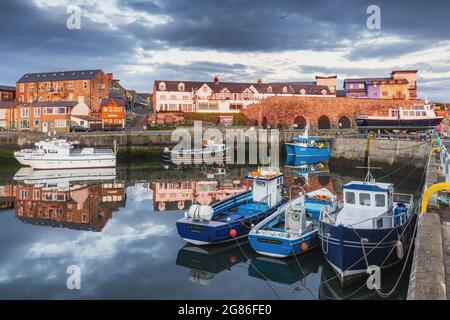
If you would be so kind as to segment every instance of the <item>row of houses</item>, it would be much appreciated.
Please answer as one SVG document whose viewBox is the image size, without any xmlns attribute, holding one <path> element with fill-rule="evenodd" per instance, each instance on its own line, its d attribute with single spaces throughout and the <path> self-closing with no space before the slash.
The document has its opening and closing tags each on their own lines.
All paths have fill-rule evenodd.
<svg viewBox="0 0 450 320">
<path fill-rule="evenodd" d="M 417 98 L 417 70 L 401 70 L 392 72 L 389 78 L 368 78 L 344 79 L 344 91 L 337 90 L 337 76 L 316 76 L 315 81 L 309 82 L 283 82 L 265 83 L 261 80 L 251 83 L 221 82 L 217 76 L 211 81 L 193 81 L 155 80 L 153 88 L 153 105 L 156 112 L 202 112 L 225 113 L 238 113 L 249 105 L 257 103 L 264 99 L 277 96 L 294 96 L 331 98 L 342 97 L 365 99 L 394 99 L 413 100 Z"/>
<path fill-rule="evenodd" d="M 119 129 L 125 127 L 126 117 L 126 111 L 149 108 L 150 102 L 150 95 L 145 93 L 138 93 L 124 88 L 112 73 L 106 73 L 100 69 L 93 70 L 81 70 L 35 73 L 27 73 L 18 80 L 15 87 L 9 86 L 0 86 L 0 129 L 7 130 L 24 130 L 45 132 L 50 131 L 68 131 L 75 125 L 81 126 L 92 129 Z"/>
<path fill-rule="evenodd" d="M 79 102 L 70 101 L 38 102 L 0 102 L 0 130 L 18 131 L 51 132 L 68 132 L 77 125 L 92 130 L 106 130 L 123 129 L 125 125 L 126 113 L 124 100 L 108 98 L 100 100 L 100 117 L 92 116 L 91 108 L 84 101 L 83 97 L 79 97 Z"/>
</svg>

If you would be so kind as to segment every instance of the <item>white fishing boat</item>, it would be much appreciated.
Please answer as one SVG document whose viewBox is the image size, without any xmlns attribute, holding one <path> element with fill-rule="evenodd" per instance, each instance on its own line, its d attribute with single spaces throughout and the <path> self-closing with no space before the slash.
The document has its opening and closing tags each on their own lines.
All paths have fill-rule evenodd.
<svg viewBox="0 0 450 320">
<path fill-rule="evenodd" d="M 114 149 L 80 148 L 74 148 L 75 142 L 71 142 L 61 140 L 51 147 L 46 144 L 45 143 L 43 148 L 33 152 L 24 152 L 15 157 L 20 162 L 31 167 L 36 170 L 50 170 L 73 169 L 100 168 L 114 168 L 116 165 L 116 146 Z"/>
<path fill-rule="evenodd" d="M 229 154 L 227 154 L 228 147 L 223 143 L 218 143 L 212 140 L 202 142 L 202 148 L 186 149 L 176 149 L 170 150 L 167 148 L 165 148 L 162 156 L 164 162 L 171 164 L 178 165 L 186 165 L 215 164 L 222 164 L 230 160 L 231 158 Z"/>
</svg>

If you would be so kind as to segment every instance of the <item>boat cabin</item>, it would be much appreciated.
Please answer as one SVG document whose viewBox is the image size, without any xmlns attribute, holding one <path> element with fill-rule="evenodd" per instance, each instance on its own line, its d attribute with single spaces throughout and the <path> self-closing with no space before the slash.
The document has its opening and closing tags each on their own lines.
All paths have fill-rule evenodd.
<svg viewBox="0 0 450 320">
<path fill-rule="evenodd" d="M 251 173 L 245 179 L 253 181 L 253 186 L 252 191 L 253 197 L 252 201 L 257 203 L 262 202 L 266 203 L 270 207 L 277 205 L 282 199 L 284 179 L 284 174 L 280 173 L 279 169 L 271 167 L 265 167 L 257 169 L 259 170 Z"/>
<path fill-rule="evenodd" d="M 435 117 L 435 114 L 431 105 L 415 105 L 412 109 L 404 110 L 402 108 L 396 109 L 389 109 L 389 115 L 391 118 L 398 119 L 411 119 L 424 118 Z"/>
<path fill-rule="evenodd" d="M 382 183 L 353 181 L 343 186 L 344 207 L 337 216 L 336 224 L 351 225 L 356 227 L 359 229 L 364 228 L 369 229 L 378 228 L 381 226 L 374 225 L 375 219 L 384 215 L 391 217 L 393 213 L 392 213 L 394 198 L 394 189 L 392 184 Z"/>
</svg>

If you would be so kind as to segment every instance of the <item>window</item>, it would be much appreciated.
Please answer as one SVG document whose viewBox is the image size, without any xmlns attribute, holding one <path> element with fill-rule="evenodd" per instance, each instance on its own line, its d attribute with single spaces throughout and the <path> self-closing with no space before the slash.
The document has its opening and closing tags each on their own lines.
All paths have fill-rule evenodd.
<svg viewBox="0 0 450 320">
<path fill-rule="evenodd" d="M 34 126 L 39 126 L 40 121 L 38 120 L 34 120 L 33 124 L 34 122 Z"/>
<path fill-rule="evenodd" d="M 299 90 L 299 92 L 301 95 L 305 95 L 306 93 L 306 89 L 302 88 Z"/>
<path fill-rule="evenodd" d="M 48 107 L 44 109 L 44 114 L 53 114 L 54 112 L 53 108 L 49 107 Z"/>
<path fill-rule="evenodd" d="M 272 92 L 272 88 L 270 85 L 267 90 L 268 92 Z"/>
<path fill-rule="evenodd" d="M 41 113 L 41 109 L 39 108 L 34 108 L 34 117 L 40 117 Z"/>
<path fill-rule="evenodd" d="M 286 86 L 284 87 L 283 88 L 283 93 L 287 93 L 288 90 Z"/>
<path fill-rule="evenodd" d="M 178 87 L 179 91 L 184 91 L 185 89 L 185 85 L 183 83 L 179 83 Z"/>
<path fill-rule="evenodd" d="M 208 92 L 208 90 L 207 86 L 205 86 L 204 85 L 203 90 L 204 93 Z"/>
<path fill-rule="evenodd" d="M 366 193 L 360 193 L 359 196 L 359 204 L 365 206 L 371 206 L 371 199 L 370 194 Z"/>
<path fill-rule="evenodd" d="M 327 95 L 327 93 L 328 93 L 326 89 L 322 89 L 321 92 L 322 95 Z"/>
<path fill-rule="evenodd" d="M 409 113 L 409 117 L 410 116 L 414 117 L 415 116 L 415 112 L 414 111 L 410 111 Z"/>
<path fill-rule="evenodd" d="M 30 121 L 28 120 L 21 120 L 20 123 L 20 127 L 23 129 L 29 129 L 30 127 Z"/>
<path fill-rule="evenodd" d="M 68 126 L 68 121 L 64 119 L 56 119 L 54 123 L 56 128 L 64 128 Z"/>
<path fill-rule="evenodd" d="M 185 100 L 189 100 L 189 96 L 185 95 L 185 97 L 184 95 L 182 99 Z"/>
<path fill-rule="evenodd" d="M 84 80 L 86 81 L 83 81 L 83 88 L 86 89 L 88 88 L 88 81 Z"/>
<path fill-rule="evenodd" d="M 28 196 L 28 191 L 26 190 L 21 190 L 20 195 L 21 199 L 26 199 Z"/>
<path fill-rule="evenodd" d="M 163 91 L 166 90 L 166 84 L 164 82 L 160 82 L 162 83 L 159 83 L 159 90 Z"/>
<path fill-rule="evenodd" d="M 34 84 L 29 84 L 29 88 L 28 86 L 29 90 L 30 91 L 34 91 Z"/>
<path fill-rule="evenodd" d="M 5 119 L 6 117 L 6 111 L 4 110 L 0 110 L 0 119 Z"/>
<path fill-rule="evenodd" d="M 166 96 L 164 95 L 160 95 L 160 99 L 165 100 L 166 98 Z"/>
<path fill-rule="evenodd" d="M 29 108 L 21 108 L 21 117 L 29 117 Z"/>
<path fill-rule="evenodd" d="M 172 95 L 170 99 L 172 100 L 176 100 L 177 99 L 176 95 Z"/>
<path fill-rule="evenodd" d="M 346 192 L 345 195 L 346 203 L 349 204 L 355 204 L 355 193 L 353 192 Z"/>
<path fill-rule="evenodd" d="M 58 108 L 58 114 L 65 114 L 66 112 L 66 108 L 62 107 L 64 108 Z"/>
<path fill-rule="evenodd" d="M 71 90 L 73 89 L 73 83 L 71 80 L 68 84 L 68 89 Z"/>
<path fill-rule="evenodd" d="M 40 197 L 40 191 L 38 190 L 33 190 L 33 199 L 39 199 Z"/>
<path fill-rule="evenodd" d="M 376 194 L 375 197 L 375 201 L 376 207 L 385 207 L 386 203 L 386 198 L 384 194 Z"/>
<path fill-rule="evenodd" d="M 383 228 L 383 219 L 378 219 L 377 222 L 377 229 L 379 229 Z"/>
<path fill-rule="evenodd" d="M 24 88 L 24 84 L 20 84 L 20 92 L 24 92 L 25 91 Z"/>
</svg>

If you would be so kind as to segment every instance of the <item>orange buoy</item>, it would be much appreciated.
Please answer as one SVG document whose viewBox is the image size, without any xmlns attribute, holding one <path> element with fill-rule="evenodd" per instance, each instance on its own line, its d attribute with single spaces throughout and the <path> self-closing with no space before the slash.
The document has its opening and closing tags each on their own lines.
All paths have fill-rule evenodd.
<svg viewBox="0 0 450 320">
<path fill-rule="evenodd" d="M 301 250 L 304 252 L 306 252 L 309 248 L 308 244 L 305 242 L 304 241 L 301 245 Z"/>
<path fill-rule="evenodd" d="M 237 235 L 237 231 L 235 229 L 231 229 L 233 230 L 230 230 L 230 236 L 231 238 L 235 238 Z"/>
</svg>

